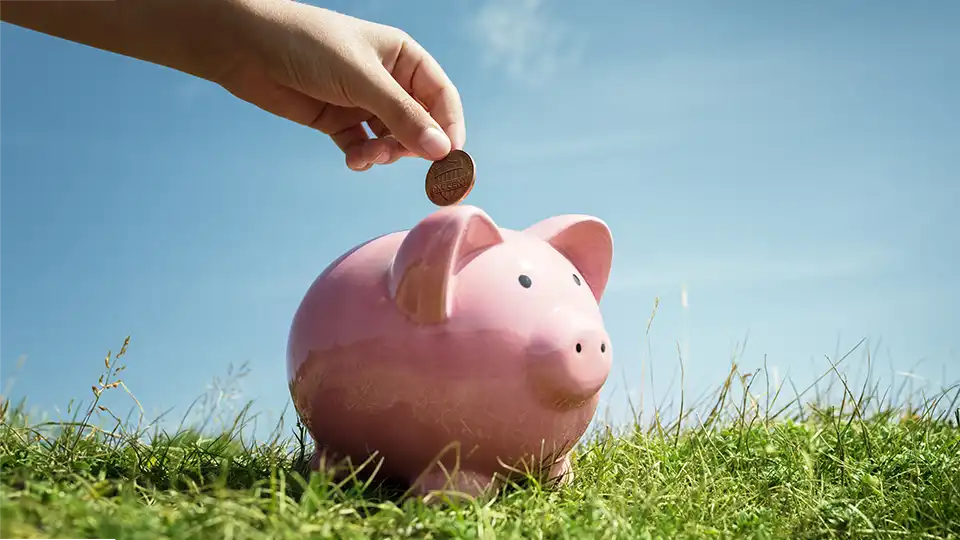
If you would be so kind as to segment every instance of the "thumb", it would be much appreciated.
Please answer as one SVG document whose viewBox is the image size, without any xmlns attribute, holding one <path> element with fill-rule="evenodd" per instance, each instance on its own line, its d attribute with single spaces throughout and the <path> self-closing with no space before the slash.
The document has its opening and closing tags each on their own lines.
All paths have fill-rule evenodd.
<svg viewBox="0 0 960 540">
<path fill-rule="evenodd" d="M 440 160 L 447 156 L 452 148 L 450 140 L 425 108 L 416 100 L 384 69 L 375 69 L 366 78 L 365 84 L 358 88 L 357 97 L 357 105 L 369 111 L 379 118 L 399 142 L 410 151 L 432 161 Z"/>
</svg>

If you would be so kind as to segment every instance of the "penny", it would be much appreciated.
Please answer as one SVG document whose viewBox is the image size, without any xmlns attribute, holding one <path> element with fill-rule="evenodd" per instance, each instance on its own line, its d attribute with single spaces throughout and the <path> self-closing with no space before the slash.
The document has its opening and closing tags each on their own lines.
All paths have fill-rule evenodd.
<svg viewBox="0 0 960 540">
<path fill-rule="evenodd" d="M 469 154 L 462 150 L 452 150 L 446 157 L 438 161 L 433 162 L 426 175 L 425 189 L 428 199 L 437 206 L 447 206 L 459 203 L 469 194 L 475 184 L 475 165 Z"/>
</svg>

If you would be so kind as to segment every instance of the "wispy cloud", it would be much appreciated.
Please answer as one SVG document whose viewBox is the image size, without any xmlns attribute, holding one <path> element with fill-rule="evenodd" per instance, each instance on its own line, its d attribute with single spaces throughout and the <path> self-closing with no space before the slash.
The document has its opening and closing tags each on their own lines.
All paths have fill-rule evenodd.
<svg viewBox="0 0 960 540">
<path fill-rule="evenodd" d="M 577 61 L 580 50 L 580 37 L 567 25 L 544 10 L 543 0 L 486 0 L 478 10 L 469 16 L 469 33 L 481 50 L 481 54 L 487 67 L 502 69 L 515 80 L 526 83 L 538 84 L 546 81 L 562 69 Z"/>
<path fill-rule="evenodd" d="M 499 161 L 524 162 L 561 158 L 568 159 L 618 153 L 662 152 L 697 143 L 707 138 L 786 124 L 788 120 L 807 123 L 829 111 L 829 82 L 844 81 L 845 73 L 834 64 L 822 62 L 813 70 L 798 69 L 815 55 L 801 46 L 790 44 L 759 50 L 726 50 L 611 60 L 602 48 L 590 51 L 593 59 L 579 70 L 556 71 L 572 64 L 559 61 L 561 47 L 548 41 L 543 47 L 522 28 L 524 18 L 507 15 L 511 9 L 522 12 L 521 5 L 536 4 L 538 0 L 524 0 L 504 8 L 502 0 L 487 0 L 479 11 L 492 12 L 487 21 L 478 16 L 471 25 L 487 62 L 524 80 L 550 81 L 551 87 L 537 102 L 518 105 L 507 102 L 501 108 L 504 114 L 491 121 L 484 119 L 473 122 L 471 145 L 490 144 L 484 153 Z M 811 108 L 802 114 L 781 107 L 787 100 L 783 96 L 797 93 L 803 91 L 803 100 Z M 549 35 L 553 24 L 565 43 L 571 32 L 561 23 L 547 18 L 530 23 L 536 27 L 544 24 Z M 526 127 L 536 125 L 536 137 Z M 504 129 L 505 124 L 526 129 Z M 502 17 L 504 23 L 492 23 Z"/>
</svg>

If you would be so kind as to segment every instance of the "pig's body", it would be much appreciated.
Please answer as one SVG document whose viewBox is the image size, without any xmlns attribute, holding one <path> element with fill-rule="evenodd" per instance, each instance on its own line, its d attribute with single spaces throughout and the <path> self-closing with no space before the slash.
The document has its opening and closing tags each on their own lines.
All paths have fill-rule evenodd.
<svg viewBox="0 0 960 540">
<path fill-rule="evenodd" d="M 474 493 L 487 487 L 495 472 L 505 473 L 503 466 L 543 465 L 558 473 L 567 472 L 566 454 L 583 434 L 596 411 L 599 391 L 609 373 L 611 352 L 597 303 L 609 271 L 613 243 L 605 224 L 591 217 L 563 216 L 526 233 L 500 229 L 481 211 L 465 205 L 438 210 L 410 231 L 388 234 L 359 246 L 330 265 L 311 286 L 293 320 L 288 347 L 288 373 L 295 406 L 321 451 L 331 458 L 350 457 L 356 465 L 376 451 L 384 460 L 381 472 L 406 479 L 423 490 L 442 487 L 448 478 L 433 464 L 440 460 L 450 473 L 456 464 L 461 472 L 450 487 Z M 561 232 L 558 243 L 568 257 L 541 237 Z M 576 267 L 569 258 L 595 256 Z"/>
</svg>

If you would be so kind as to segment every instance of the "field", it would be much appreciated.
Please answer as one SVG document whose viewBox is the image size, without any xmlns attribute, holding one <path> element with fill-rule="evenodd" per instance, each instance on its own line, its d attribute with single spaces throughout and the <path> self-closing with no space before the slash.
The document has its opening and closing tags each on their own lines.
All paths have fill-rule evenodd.
<svg viewBox="0 0 960 540">
<path fill-rule="evenodd" d="M 23 406 L 4 402 L 0 442 L 2 481 L 0 537 L 185 539 L 308 538 L 822 538 L 827 537 L 960 538 L 960 412 L 956 385 L 910 403 L 900 389 L 865 383 L 853 389 L 836 366 L 823 377 L 836 382 L 840 398 L 831 407 L 822 403 L 827 392 L 792 389 L 792 398 L 784 398 L 785 386 L 758 393 L 755 388 L 770 386 L 761 373 L 741 374 L 735 366 L 710 399 L 680 407 L 671 420 L 658 415 L 647 425 L 595 430 L 583 442 L 575 456 L 576 482 L 553 490 L 529 480 L 483 500 L 408 499 L 396 488 L 306 474 L 300 435 L 254 444 L 240 438 L 245 412 L 239 414 L 233 428 L 216 435 L 185 429 L 170 435 L 145 433 L 97 405 L 103 392 L 121 392 L 119 358 L 109 355 L 93 401 L 71 423 L 31 424 Z"/>
</svg>

